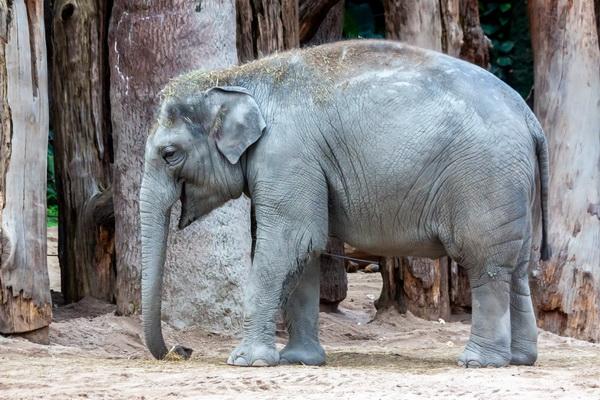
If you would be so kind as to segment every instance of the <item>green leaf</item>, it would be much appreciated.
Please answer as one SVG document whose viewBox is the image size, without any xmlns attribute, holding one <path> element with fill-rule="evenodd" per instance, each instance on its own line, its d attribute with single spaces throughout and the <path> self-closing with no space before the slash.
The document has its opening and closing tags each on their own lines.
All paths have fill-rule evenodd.
<svg viewBox="0 0 600 400">
<path fill-rule="evenodd" d="M 482 14 L 484 15 L 482 16 L 487 16 L 494 12 L 498 7 L 499 6 L 495 3 L 487 3 L 489 4 L 485 4 L 485 10 Z M 481 5 L 481 2 L 480 3 Z"/>
<path fill-rule="evenodd" d="M 503 41 L 505 42 L 501 42 L 496 46 L 495 46 L 500 52 L 507 53 L 511 51 L 514 47 L 515 43 L 512 41 Z"/>
<path fill-rule="evenodd" d="M 481 24 L 481 26 L 485 34 L 489 36 L 489 35 L 493 35 L 498 29 L 498 27 L 494 25 L 488 24 Z"/>
<path fill-rule="evenodd" d="M 510 57 L 504 56 L 502 57 L 498 57 L 496 61 L 497 65 L 504 67 L 512 65 L 512 60 Z"/>
<path fill-rule="evenodd" d="M 511 9 L 511 3 L 501 3 L 499 7 L 500 9 L 503 13 L 506 12 Z"/>
</svg>

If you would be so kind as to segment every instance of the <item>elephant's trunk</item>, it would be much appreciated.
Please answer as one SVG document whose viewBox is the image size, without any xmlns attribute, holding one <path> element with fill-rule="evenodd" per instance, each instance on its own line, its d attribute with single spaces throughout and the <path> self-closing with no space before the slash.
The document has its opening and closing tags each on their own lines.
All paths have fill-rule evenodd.
<svg viewBox="0 0 600 400">
<path fill-rule="evenodd" d="M 161 328 L 161 303 L 163 270 L 166 254 L 166 247 L 172 203 L 166 205 L 164 199 L 159 199 L 161 190 L 153 190 L 149 186 L 145 176 L 140 193 L 141 236 L 142 254 L 142 312 L 145 341 L 148 348 L 156 359 L 163 359 L 167 353 L 167 348 L 164 341 Z"/>
</svg>

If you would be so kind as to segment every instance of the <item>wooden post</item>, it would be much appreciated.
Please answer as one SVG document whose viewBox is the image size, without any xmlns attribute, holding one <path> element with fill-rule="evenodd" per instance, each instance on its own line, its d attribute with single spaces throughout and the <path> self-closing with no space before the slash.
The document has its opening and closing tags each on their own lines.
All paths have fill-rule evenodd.
<svg viewBox="0 0 600 400">
<path fill-rule="evenodd" d="M 111 186 L 112 174 L 112 143 L 110 117 L 107 30 L 111 11 L 106 0 L 84 0 L 76 2 L 69 0 L 55 0 L 51 32 L 53 49 L 52 110 L 55 137 L 55 160 L 59 205 L 59 256 L 61 268 L 61 288 L 65 301 L 74 302 L 88 295 L 111 302 L 115 302 L 115 280 L 114 215 Z"/>
<path fill-rule="evenodd" d="M 51 320 L 52 311 L 46 260 L 46 179 L 47 157 L 48 111 L 45 33 L 43 15 L 43 2 L 18 0 L 10 1 L 0 0 L 0 229 L 0 333 L 7 334 L 36 331 L 37 340 L 47 341 L 47 327 Z"/>
<path fill-rule="evenodd" d="M 549 242 L 554 256 L 550 260 L 535 266 L 531 280 L 539 326 L 557 333 L 600 342 L 600 87 L 600 52 L 596 11 L 592 1 L 577 0 L 569 2 L 530 0 L 528 4 L 534 60 L 534 110 L 544 129 L 548 140 L 550 159 L 549 214 Z"/>
</svg>

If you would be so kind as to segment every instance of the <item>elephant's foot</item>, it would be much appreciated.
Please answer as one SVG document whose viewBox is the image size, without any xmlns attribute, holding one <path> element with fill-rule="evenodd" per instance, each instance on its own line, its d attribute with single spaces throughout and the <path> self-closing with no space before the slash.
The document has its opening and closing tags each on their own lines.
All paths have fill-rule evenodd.
<svg viewBox="0 0 600 400">
<path fill-rule="evenodd" d="M 511 346 L 511 352 L 512 354 L 510 364 L 515 365 L 522 365 L 531 366 L 536 362 L 537 358 L 537 342 L 528 340 L 519 340 L 513 339 Z"/>
<path fill-rule="evenodd" d="M 242 343 L 232 351 L 227 361 L 228 365 L 243 366 L 261 367 L 270 366 L 274 366 L 279 364 L 279 354 L 274 346 L 269 346 L 259 343 Z"/>
<path fill-rule="evenodd" d="M 324 365 L 326 361 L 325 351 L 319 343 L 315 341 L 312 343 L 290 343 L 280 352 L 280 364 L 284 365 L 287 364 L 292 364 L 311 365 L 315 366 L 320 365 Z"/>
<path fill-rule="evenodd" d="M 506 351 L 500 348 L 497 349 L 493 347 L 489 346 L 484 347 L 478 344 L 471 338 L 467 344 L 465 349 L 458 359 L 458 365 L 462 367 L 469 368 L 496 367 L 504 367 L 508 365 L 511 359 L 511 356 L 507 348 Z"/>
</svg>

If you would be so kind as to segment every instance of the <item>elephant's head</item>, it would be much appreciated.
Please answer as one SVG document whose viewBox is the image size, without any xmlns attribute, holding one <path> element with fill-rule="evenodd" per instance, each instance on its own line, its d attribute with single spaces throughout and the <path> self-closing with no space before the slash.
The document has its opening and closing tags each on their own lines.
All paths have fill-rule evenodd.
<svg viewBox="0 0 600 400">
<path fill-rule="evenodd" d="M 181 198 L 182 208 L 179 224 L 181 229 L 228 201 L 241 195 L 244 187 L 244 177 L 240 159 L 248 148 L 260 138 L 265 127 L 265 123 L 258 106 L 253 97 L 243 87 L 216 87 L 184 99 L 170 98 L 161 105 L 158 123 L 146 142 L 144 171 L 140 195 L 141 239 L 142 247 L 142 309 L 145 339 L 147 346 L 156 359 L 162 359 L 167 353 L 161 330 L 161 310 L 162 272 L 164 262 L 171 209 L 176 200 Z"/>
</svg>

